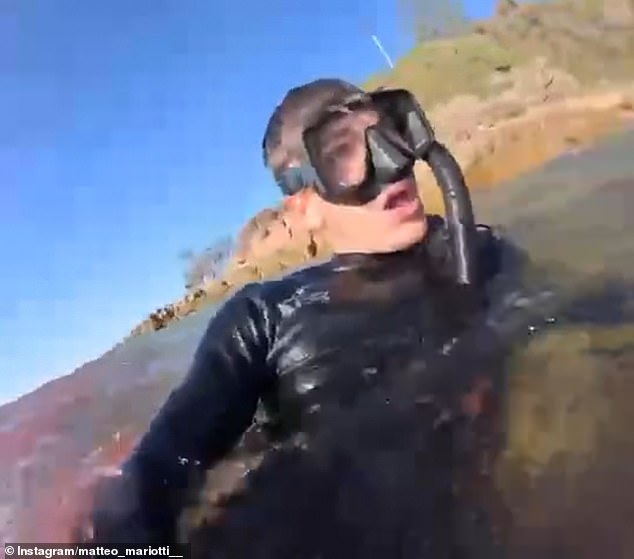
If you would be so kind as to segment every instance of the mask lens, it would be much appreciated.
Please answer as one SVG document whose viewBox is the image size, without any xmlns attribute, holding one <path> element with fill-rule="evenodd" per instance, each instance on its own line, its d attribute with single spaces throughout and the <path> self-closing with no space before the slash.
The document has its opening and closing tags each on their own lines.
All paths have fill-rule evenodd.
<svg viewBox="0 0 634 559">
<path fill-rule="evenodd" d="M 383 187 L 398 180 L 411 171 L 414 162 L 425 154 L 433 139 L 433 131 L 413 96 L 405 90 L 389 90 L 372 93 L 360 100 L 354 100 L 334 109 L 304 132 L 304 143 L 311 163 L 319 179 L 322 196 L 331 201 L 353 200 L 357 198 L 357 203 L 364 203 L 380 192 Z"/>
<path fill-rule="evenodd" d="M 313 167 L 308 165 L 297 167 L 290 167 L 282 170 L 275 174 L 274 178 L 284 194 L 287 195 L 292 195 L 298 192 L 307 186 L 314 185 L 318 180 Z"/>
<path fill-rule="evenodd" d="M 355 188 L 366 180 L 368 173 L 368 152 L 366 142 L 365 132 L 372 119 L 362 111 L 356 112 L 337 112 L 330 115 L 316 126 L 308 130 L 304 137 L 305 143 L 311 162 L 317 173 L 322 183 L 330 192 L 334 196 L 344 195 L 343 191 Z"/>
<path fill-rule="evenodd" d="M 390 90 L 377 92 L 372 95 L 372 101 L 384 120 L 389 123 L 391 127 L 416 158 L 422 157 L 435 137 L 433 130 L 413 95 L 406 90 Z"/>
</svg>

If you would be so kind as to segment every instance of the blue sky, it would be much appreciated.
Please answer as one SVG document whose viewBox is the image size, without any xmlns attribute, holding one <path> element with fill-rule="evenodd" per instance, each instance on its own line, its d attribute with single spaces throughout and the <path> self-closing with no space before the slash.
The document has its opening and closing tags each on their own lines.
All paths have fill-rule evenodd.
<svg viewBox="0 0 634 559">
<path fill-rule="evenodd" d="M 317 77 L 334 76 L 360 82 L 386 65 L 368 35 L 375 30 L 394 59 L 412 46 L 396 7 L 403 0 L 269 0 L 107 0 L 4 0 L 0 5 L 0 373 L 0 403 L 13 398 L 102 354 L 118 341 L 151 310 L 182 295 L 183 281 L 179 252 L 185 248 L 201 249 L 220 234 L 235 233 L 254 212 L 278 200 L 278 194 L 261 163 L 260 140 L 269 114 L 289 88 Z M 470 0 L 466 8 L 471 15 L 488 15 L 494 0 Z"/>
</svg>

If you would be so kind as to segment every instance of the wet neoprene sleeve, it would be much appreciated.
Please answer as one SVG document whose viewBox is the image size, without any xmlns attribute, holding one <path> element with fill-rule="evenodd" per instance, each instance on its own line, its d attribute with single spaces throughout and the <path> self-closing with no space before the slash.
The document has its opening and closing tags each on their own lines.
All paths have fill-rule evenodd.
<svg viewBox="0 0 634 559">
<path fill-rule="evenodd" d="M 271 332 L 266 330 L 271 323 L 263 312 L 261 299 L 250 296 L 256 285 L 248 285 L 227 301 L 210 322 L 197 350 L 186 378 L 171 394 L 156 416 L 131 457 L 123 466 L 123 475 L 114 480 L 98 499 L 94 519 L 95 539 L 97 543 L 118 542 L 170 543 L 175 541 L 176 520 L 191 493 L 201 486 L 207 469 L 229 452 L 252 422 L 260 395 L 273 377 L 265 365 Z"/>
</svg>

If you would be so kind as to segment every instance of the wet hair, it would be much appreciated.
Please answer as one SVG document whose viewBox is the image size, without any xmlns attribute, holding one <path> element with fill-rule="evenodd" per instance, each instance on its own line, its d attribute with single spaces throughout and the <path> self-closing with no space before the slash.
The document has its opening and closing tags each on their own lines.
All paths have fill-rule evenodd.
<svg viewBox="0 0 634 559">
<path fill-rule="evenodd" d="M 329 106 L 340 103 L 351 95 L 363 93 L 363 90 L 352 84 L 339 79 L 330 79 L 326 78 L 316 80 L 289 90 L 281 103 L 276 108 L 270 118 L 262 142 L 262 152 L 265 166 L 272 170 L 274 174 L 285 168 L 290 162 L 304 163 L 308 160 L 302 140 L 302 132 L 308 126 Z"/>
</svg>

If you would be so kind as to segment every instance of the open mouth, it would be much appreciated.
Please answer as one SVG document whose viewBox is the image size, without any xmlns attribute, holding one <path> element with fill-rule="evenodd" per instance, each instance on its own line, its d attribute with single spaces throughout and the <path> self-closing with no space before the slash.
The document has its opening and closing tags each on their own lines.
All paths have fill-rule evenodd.
<svg viewBox="0 0 634 559">
<path fill-rule="evenodd" d="M 383 208 L 386 210 L 391 210 L 407 206 L 414 202 L 417 194 L 410 188 L 406 186 L 396 186 L 389 189 L 385 192 L 385 198 L 383 202 Z"/>
</svg>

